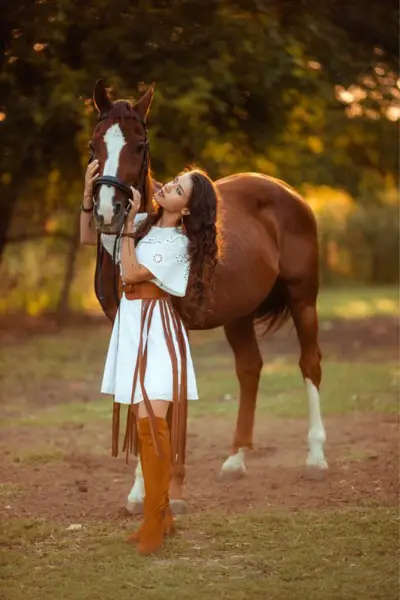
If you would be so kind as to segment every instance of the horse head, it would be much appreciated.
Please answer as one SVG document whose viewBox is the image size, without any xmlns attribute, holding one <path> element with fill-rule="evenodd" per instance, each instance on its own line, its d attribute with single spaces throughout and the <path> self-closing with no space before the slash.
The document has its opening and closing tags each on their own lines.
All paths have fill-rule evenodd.
<svg viewBox="0 0 400 600">
<path fill-rule="evenodd" d="M 94 218 L 98 232 L 112 234 L 120 232 L 129 206 L 129 200 L 132 196 L 130 186 L 135 186 L 141 193 L 143 201 L 139 211 L 145 211 L 151 202 L 152 192 L 152 184 L 150 174 L 150 162 L 149 145 L 146 121 L 153 97 L 153 85 L 134 105 L 131 101 L 120 100 L 112 102 L 102 81 L 96 83 L 93 94 L 93 100 L 98 112 L 98 119 L 89 144 L 92 160 L 96 158 L 99 162 L 99 176 L 94 185 Z"/>
</svg>

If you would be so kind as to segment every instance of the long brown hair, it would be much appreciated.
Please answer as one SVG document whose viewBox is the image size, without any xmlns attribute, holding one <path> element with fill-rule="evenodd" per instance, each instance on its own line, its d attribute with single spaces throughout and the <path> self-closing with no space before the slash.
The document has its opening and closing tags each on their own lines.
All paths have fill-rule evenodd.
<svg viewBox="0 0 400 600">
<path fill-rule="evenodd" d="M 219 250 L 217 220 L 219 197 L 218 191 L 206 172 L 196 167 L 183 171 L 189 172 L 192 180 L 192 190 L 187 204 L 190 214 L 182 216 L 182 220 L 178 220 L 176 226 L 182 225 L 183 233 L 187 236 L 189 241 L 188 250 L 190 266 L 190 272 L 185 305 L 188 309 L 196 307 L 201 312 L 207 292 L 207 299 L 211 299 L 215 282 L 215 270 L 218 262 Z M 163 208 L 155 204 L 153 212 L 140 224 L 135 234 L 135 245 L 147 235 L 153 225 L 159 221 L 163 213 Z"/>
</svg>

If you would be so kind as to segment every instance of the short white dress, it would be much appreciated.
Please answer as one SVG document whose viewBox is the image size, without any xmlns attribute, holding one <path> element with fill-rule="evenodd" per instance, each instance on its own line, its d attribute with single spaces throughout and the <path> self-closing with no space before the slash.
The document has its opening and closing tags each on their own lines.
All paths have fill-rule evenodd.
<svg viewBox="0 0 400 600">
<path fill-rule="evenodd" d="M 128 300 L 123 293 L 113 328 L 107 356 L 101 389 L 102 393 L 114 395 L 114 401 L 121 404 L 136 404 L 144 400 L 139 380 L 133 392 L 134 369 L 137 361 L 140 341 L 142 299 Z M 154 276 L 152 282 L 171 295 L 182 297 L 186 294 L 189 271 L 188 238 L 175 227 L 159 227 L 153 226 L 148 233 L 138 244 L 136 248 L 137 262 L 147 268 Z M 164 332 L 159 305 L 156 304 L 147 338 L 148 350 L 145 377 L 145 392 L 150 400 L 173 401 L 173 370 Z M 193 400 L 198 399 L 198 392 L 190 349 L 186 332 L 183 327 L 183 334 L 186 346 L 187 378 L 187 399 Z M 102 234 L 101 241 L 106 251 L 113 255 L 115 236 Z M 180 378 L 180 352 L 174 333 L 173 338 L 178 364 L 178 372 Z M 134 218 L 136 226 L 148 215 L 141 213 Z M 120 264 L 120 247 L 116 253 L 116 261 Z M 169 319 L 173 318 L 168 307 L 167 312 Z"/>
</svg>

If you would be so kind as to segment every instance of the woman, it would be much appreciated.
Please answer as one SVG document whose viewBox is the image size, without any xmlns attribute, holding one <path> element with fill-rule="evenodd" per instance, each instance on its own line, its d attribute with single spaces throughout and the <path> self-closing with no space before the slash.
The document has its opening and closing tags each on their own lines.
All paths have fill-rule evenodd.
<svg viewBox="0 0 400 600">
<path fill-rule="evenodd" d="M 127 215 L 119 249 L 115 255 L 120 266 L 121 282 L 121 301 L 113 329 L 103 377 L 102 392 L 114 394 L 113 455 L 118 452 L 119 405 L 129 405 L 124 448 L 133 447 L 132 435 L 137 428 L 139 450 L 145 486 L 144 523 L 128 540 L 138 542 L 138 551 L 142 554 L 152 553 L 161 546 L 165 535 L 173 533 L 174 525 L 169 503 L 169 488 L 172 464 L 179 464 L 185 453 L 187 399 L 198 399 L 195 376 L 186 331 L 170 297 L 185 297 L 190 273 L 190 283 L 186 305 L 203 305 L 206 287 L 209 294 L 217 261 L 218 250 L 216 225 L 218 201 L 218 192 L 207 174 L 197 168 L 181 174 L 160 189 L 154 197 L 154 211 L 150 214 L 138 214 L 141 199 L 138 191 L 132 188 L 133 197 L 130 210 Z M 81 224 L 81 242 L 88 244 L 97 244 L 97 235 L 92 224 L 90 209 L 93 205 L 93 183 L 97 176 L 98 162 L 94 161 L 87 167 Z M 112 255 L 116 236 L 102 235 L 101 240 L 105 249 Z M 171 413 L 167 422 L 167 413 L 171 406 Z"/>
</svg>

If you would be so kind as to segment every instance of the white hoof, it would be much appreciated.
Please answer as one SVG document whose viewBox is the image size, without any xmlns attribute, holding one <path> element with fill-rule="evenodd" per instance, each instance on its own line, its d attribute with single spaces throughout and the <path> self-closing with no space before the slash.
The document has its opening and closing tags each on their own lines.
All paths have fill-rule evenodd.
<svg viewBox="0 0 400 600">
<path fill-rule="evenodd" d="M 186 514 L 187 510 L 187 507 L 186 502 L 182 499 L 170 499 L 170 505 L 173 515 L 177 515 Z"/>
<path fill-rule="evenodd" d="M 306 465 L 307 467 L 321 470 L 325 470 L 328 469 L 328 465 L 324 457 L 312 455 L 313 454 L 309 454 L 307 458 Z"/>
<path fill-rule="evenodd" d="M 233 481 L 237 480 L 241 478 L 245 475 L 246 471 L 246 467 L 244 461 L 244 455 L 245 457 L 244 449 L 240 448 L 237 453 L 230 456 L 226 459 L 221 468 L 219 476 L 219 481 Z"/>
<path fill-rule="evenodd" d="M 143 502 L 141 501 L 136 501 L 130 500 L 129 496 L 126 505 L 126 510 L 131 514 L 135 515 L 139 515 L 143 514 Z"/>
</svg>

